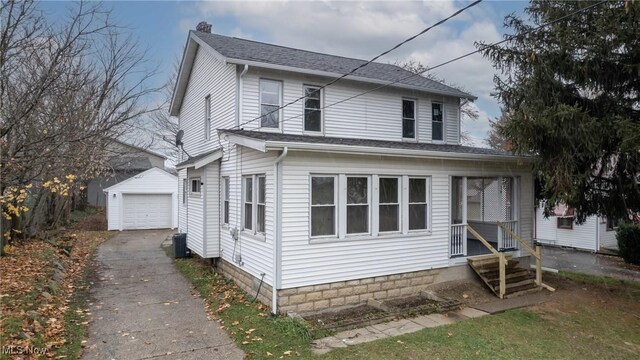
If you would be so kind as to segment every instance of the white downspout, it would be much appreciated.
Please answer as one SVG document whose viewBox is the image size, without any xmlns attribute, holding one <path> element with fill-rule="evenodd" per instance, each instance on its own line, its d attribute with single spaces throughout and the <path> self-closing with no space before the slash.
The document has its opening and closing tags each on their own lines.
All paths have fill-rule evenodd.
<svg viewBox="0 0 640 360">
<path fill-rule="evenodd" d="M 243 76 L 248 72 L 249 66 L 250 65 L 245 64 L 243 69 L 239 76 L 239 91 L 238 108 L 239 106 L 238 113 L 238 117 L 236 117 L 236 128 L 238 128 L 239 127 L 242 120 L 243 112 Z"/>
<path fill-rule="evenodd" d="M 273 251 L 273 269 L 272 292 L 272 307 L 271 311 L 273 315 L 277 315 L 278 298 L 277 293 L 281 283 L 281 276 L 279 267 L 281 255 L 281 239 L 282 221 L 281 217 L 282 209 L 282 194 L 281 163 L 288 153 L 288 147 L 285 146 L 281 154 L 274 160 L 274 176 L 275 182 L 274 187 L 275 191 L 274 198 L 275 209 L 274 214 L 274 224 Z"/>
</svg>

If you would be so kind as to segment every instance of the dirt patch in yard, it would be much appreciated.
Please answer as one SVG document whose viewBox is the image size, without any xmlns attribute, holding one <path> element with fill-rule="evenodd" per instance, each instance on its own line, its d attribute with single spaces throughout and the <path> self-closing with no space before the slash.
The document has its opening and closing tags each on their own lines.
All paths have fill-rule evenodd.
<svg viewBox="0 0 640 360">
<path fill-rule="evenodd" d="M 303 317 L 309 325 L 316 329 L 327 329 L 331 330 L 338 329 L 347 329 L 370 325 L 376 324 L 389 318 L 389 314 L 379 309 L 366 305 L 359 305 L 359 306 L 341 309 L 342 310 L 329 311 Z"/>
<path fill-rule="evenodd" d="M 70 227 L 74 230 L 83 231 L 107 231 L 107 220 L 104 208 L 90 208 L 87 211 L 71 220 L 75 223 Z"/>
</svg>

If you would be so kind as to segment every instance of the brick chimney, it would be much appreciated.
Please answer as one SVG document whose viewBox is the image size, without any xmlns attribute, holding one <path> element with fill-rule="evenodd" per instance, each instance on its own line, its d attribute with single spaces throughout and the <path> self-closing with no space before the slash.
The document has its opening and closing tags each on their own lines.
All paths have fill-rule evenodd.
<svg viewBox="0 0 640 360">
<path fill-rule="evenodd" d="M 196 25 L 196 31 L 207 33 L 211 33 L 212 25 L 206 22 L 206 21 L 202 21 Z"/>
</svg>

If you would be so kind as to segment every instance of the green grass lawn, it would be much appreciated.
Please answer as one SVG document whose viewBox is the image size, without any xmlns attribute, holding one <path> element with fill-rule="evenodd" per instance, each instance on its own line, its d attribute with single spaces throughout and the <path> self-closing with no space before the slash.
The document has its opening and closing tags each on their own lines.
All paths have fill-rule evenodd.
<svg viewBox="0 0 640 360">
<path fill-rule="evenodd" d="M 249 359 L 274 359 L 291 356 L 302 358 L 337 359 L 511 359 L 519 358 L 542 359 L 640 359 L 640 309 L 637 283 L 608 280 L 591 277 L 578 277 L 571 274 L 554 278 L 563 288 L 551 302 L 534 308 L 515 310 L 405 335 L 335 350 L 319 357 L 310 352 L 310 341 L 328 334 L 313 333 L 296 321 L 284 317 L 270 318 L 267 307 L 250 302 L 249 298 L 204 263 L 193 259 L 179 259 L 175 263 L 207 300 L 210 308 L 233 339 L 247 354 Z"/>
</svg>

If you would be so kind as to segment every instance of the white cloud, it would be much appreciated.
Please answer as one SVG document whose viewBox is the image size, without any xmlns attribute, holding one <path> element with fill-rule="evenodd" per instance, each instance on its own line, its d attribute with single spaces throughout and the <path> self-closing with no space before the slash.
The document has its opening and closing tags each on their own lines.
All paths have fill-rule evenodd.
<svg viewBox="0 0 640 360">
<path fill-rule="evenodd" d="M 408 2 L 386 1 L 351 1 L 341 2 L 319 1 L 314 2 L 300 1 L 204 2 L 195 7 L 199 17 L 209 18 L 215 31 L 219 28 L 214 21 L 233 22 L 233 29 L 226 31 L 227 35 L 250 38 L 303 49 L 366 59 L 374 56 L 451 14 L 469 3 L 457 3 L 451 0 L 443 1 L 414 1 Z M 480 40 L 489 42 L 501 39 L 498 27 L 491 18 L 491 10 L 478 5 L 398 49 L 381 61 L 392 62 L 412 58 L 428 66 L 433 66 L 475 50 L 474 42 Z M 483 103 L 496 103 L 489 93 L 493 90 L 493 67 L 479 53 L 435 70 L 436 75 L 451 83 L 461 86 L 481 99 Z M 484 110 L 485 120 L 478 120 L 469 126 L 474 136 L 484 136 L 488 127 L 488 115 Z M 495 111 L 497 106 L 490 105 L 487 111 Z"/>
</svg>

